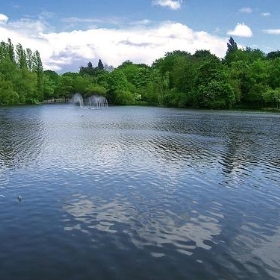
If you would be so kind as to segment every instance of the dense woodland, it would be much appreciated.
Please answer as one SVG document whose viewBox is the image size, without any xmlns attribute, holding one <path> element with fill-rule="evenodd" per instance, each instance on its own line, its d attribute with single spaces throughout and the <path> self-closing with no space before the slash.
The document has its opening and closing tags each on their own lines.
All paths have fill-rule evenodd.
<svg viewBox="0 0 280 280">
<path fill-rule="evenodd" d="M 179 50 L 167 53 L 164 57 L 158 59 L 150 66 L 143 64 L 136 64 L 130 61 L 126 61 L 116 68 L 104 66 L 100 59 L 95 68 L 90 61 L 86 66 L 81 66 L 78 72 L 68 72 L 60 75 L 53 71 L 43 69 L 42 62 L 38 51 L 33 52 L 29 49 L 24 49 L 21 44 L 14 46 L 10 40 L 0 43 L 0 105 L 33 104 L 40 103 L 45 100 L 68 99 L 72 97 L 74 93 L 79 92 L 85 98 L 94 94 L 103 95 L 108 99 L 109 104 L 122 105 L 146 105 L 188 108 L 228 109 L 233 108 L 279 108 L 280 102 L 280 51 L 271 52 L 267 54 L 258 49 L 247 48 L 243 49 L 238 48 L 234 39 L 230 38 L 227 44 L 227 52 L 223 60 L 206 50 L 199 50 L 192 54 Z"/>
</svg>

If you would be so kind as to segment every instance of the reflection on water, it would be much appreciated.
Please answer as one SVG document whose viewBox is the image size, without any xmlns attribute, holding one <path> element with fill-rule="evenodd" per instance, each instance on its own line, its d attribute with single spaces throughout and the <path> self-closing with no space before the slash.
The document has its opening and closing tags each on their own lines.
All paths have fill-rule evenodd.
<svg viewBox="0 0 280 280">
<path fill-rule="evenodd" d="M 258 236 L 254 236 L 255 229 L 260 230 L 260 225 L 252 223 L 247 223 L 246 225 L 242 225 L 242 231 L 245 232 L 241 235 L 237 236 L 235 242 L 240 244 L 244 244 L 242 252 L 238 258 L 241 258 L 246 268 L 254 273 L 262 273 L 265 275 L 260 269 L 259 266 L 260 263 L 264 266 L 268 268 L 267 273 L 268 275 L 277 279 L 279 276 L 280 259 L 279 255 L 280 243 L 280 229 L 279 227 L 272 231 L 268 234 L 263 233 L 263 234 Z M 263 228 L 264 232 L 267 230 Z"/>
<path fill-rule="evenodd" d="M 169 210 L 159 211 L 156 209 L 151 210 L 147 213 L 141 209 L 137 209 L 127 201 L 122 201 L 100 202 L 99 205 L 94 205 L 93 202 L 85 198 L 81 197 L 78 201 L 76 197 L 74 202 L 65 204 L 63 208 L 66 212 L 73 216 L 76 222 L 71 226 L 66 226 L 64 230 L 73 230 L 80 229 L 86 233 L 90 233 L 90 229 L 96 229 L 100 231 L 117 234 L 120 231 L 128 235 L 131 241 L 137 248 L 142 249 L 146 246 L 154 246 L 159 248 L 168 245 L 174 245 L 177 251 L 190 256 L 195 248 L 202 248 L 207 250 L 211 249 L 211 245 L 206 245 L 207 241 L 212 241 L 212 236 L 220 234 L 219 221 L 215 218 L 202 215 L 196 211 L 192 211 L 189 216 L 185 214 L 179 215 Z M 161 257 L 165 255 L 158 248 L 158 252 L 150 251 L 153 256 Z M 86 230 L 83 225 L 82 227 L 80 223 L 86 224 Z"/>
<path fill-rule="evenodd" d="M 40 155 L 41 147 L 43 143 L 42 131 L 42 123 L 40 117 L 40 110 L 27 110 L 24 108 L 18 108 L 16 111 L 12 109 L 4 109 L 0 111 L 0 166 L 6 166 L 14 168 L 23 165 L 28 165 L 29 163 L 34 162 L 39 155 Z"/>
<path fill-rule="evenodd" d="M 158 108 L 130 107 L 110 107 L 106 110 L 88 110 L 68 105 L 0 108 L 0 237 L 2 241 L 0 253 L 0 279 L 37 279 L 43 276 L 48 279 L 279 279 L 280 219 L 280 144 L 279 140 L 280 116 L 275 114 L 181 110 Z M 16 198 L 19 194 L 23 197 L 20 204 Z"/>
</svg>

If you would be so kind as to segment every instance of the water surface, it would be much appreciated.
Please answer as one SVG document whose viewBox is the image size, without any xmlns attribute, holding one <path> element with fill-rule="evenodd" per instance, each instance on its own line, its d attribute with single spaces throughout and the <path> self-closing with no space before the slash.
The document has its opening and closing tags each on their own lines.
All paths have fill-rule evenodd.
<svg viewBox="0 0 280 280">
<path fill-rule="evenodd" d="M 276 114 L 231 112 L 201 111 L 137 107 L 111 107 L 101 110 L 91 110 L 69 105 L 45 105 L 30 107 L 2 108 L 0 114 L 0 279 L 198 279 L 280 279 L 280 143 L 279 139 L 280 116 Z M 16 199 L 20 194 L 22 201 Z"/>
</svg>

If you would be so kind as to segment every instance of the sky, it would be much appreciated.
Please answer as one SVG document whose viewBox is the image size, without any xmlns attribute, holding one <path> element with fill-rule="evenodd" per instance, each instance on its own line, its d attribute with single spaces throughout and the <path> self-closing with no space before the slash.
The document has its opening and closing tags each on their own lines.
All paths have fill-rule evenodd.
<svg viewBox="0 0 280 280">
<path fill-rule="evenodd" d="M 100 58 L 104 64 L 116 67 L 128 60 L 134 63 L 144 63 L 150 65 L 157 59 L 162 57 L 168 52 L 179 50 L 193 53 L 197 50 L 207 50 L 221 58 L 226 54 L 228 38 L 233 37 L 240 48 L 247 47 L 261 50 L 266 53 L 280 49 L 280 6 L 279 0 L 160 0 L 52 0 L 45 1 L 23 0 L 0 0 L 0 41 L 6 41 L 10 38 L 14 45 L 21 43 L 23 47 L 39 51 L 45 70 L 52 70 L 60 73 L 69 72 L 78 72 L 80 66 L 86 66 L 89 61 L 95 66 Z"/>
</svg>

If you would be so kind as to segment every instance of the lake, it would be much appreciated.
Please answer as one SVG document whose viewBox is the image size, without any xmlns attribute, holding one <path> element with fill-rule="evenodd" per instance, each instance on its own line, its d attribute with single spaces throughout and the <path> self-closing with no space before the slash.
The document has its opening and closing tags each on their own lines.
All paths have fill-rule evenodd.
<svg viewBox="0 0 280 280">
<path fill-rule="evenodd" d="M 267 113 L 223 111 L 204 111 L 143 107 L 110 107 L 98 110 L 91 110 L 65 104 L 0 108 L 0 280 L 76 279 L 280 279 L 280 115 Z"/>
</svg>

